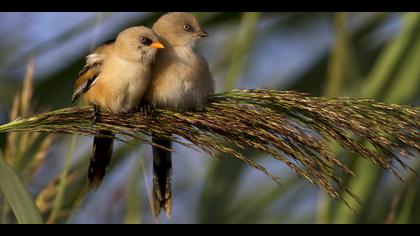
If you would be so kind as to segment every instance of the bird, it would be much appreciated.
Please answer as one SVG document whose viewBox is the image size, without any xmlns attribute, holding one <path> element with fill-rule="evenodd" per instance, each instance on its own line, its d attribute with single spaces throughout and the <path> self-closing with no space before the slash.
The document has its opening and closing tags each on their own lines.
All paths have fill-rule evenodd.
<svg viewBox="0 0 420 236">
<path fill-rule="evenodd" d="M 164 48 L 163 44 L 159 42 L 156 34 L 149 28 L 142 26 L 134 26 L 121 31 L 114 40 L 109 41 L 100 46 L 87 56 L 85 65 L 79 74 L 75 84 L 74 90 L 71 101 L 72 104 L 82 95 L 85 102 L 92 105 L 95 111 L 95 117 L 94 122 L 100 120 L 100 112 L 108 112 L 114 114 L 120 114 L 134 110 L 144 96 L 149 84 L 151 77 L 151 66 L 155 60 L 157 51 Z M 105 175 L 106 169 L 110 162 L 113 150 L 113 143 L 114 133 L 106 130 L 100 130 L 94 138 L 92 151 L 88 173 L 88 181 L 90 189 L 94 189 L 99 187 Z"/>
<path fill-rule="evenodd" d="M 145 96 L 145 100 L 152 108 L 167 109 L 180 112 L 189 111 L 199 111 L 205 109 L 207 102 L 206 97 L 214 92 L 214 81 L 207 62 L 195 49 L 197 40 L 210 36 L 202 28 L 195 17 L 191 13 L 177 12 L 173 12 L 162 15 L 154 24 L 152 28 L 158 36 L 159 40 L 165 45 L 165 50 L 158 51 L 156 58 L 156 62 L 152 65 L 152 78 Z M 152 147 L 153 151 L 153 211 L 156 217 L 159 215 L 162 208 L 165 212 L 167 218 L 170 218 L 172 209 L 172 192 L 171 188 L 172 168 L 172 160 L 171 156 L 172 142 L 169 138 L 160 137 L 156 134 L 152 134 L 152 143 L 158 144 Z"/>
</svg>

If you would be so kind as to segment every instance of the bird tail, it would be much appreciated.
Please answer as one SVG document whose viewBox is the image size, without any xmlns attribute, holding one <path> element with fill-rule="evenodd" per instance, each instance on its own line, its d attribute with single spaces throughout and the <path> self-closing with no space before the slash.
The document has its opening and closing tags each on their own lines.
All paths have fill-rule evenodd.
<svg viewBox="0 0 420 236">
<path fill-rule="evenodd" d="M 159 138 L 152 134 L 152 142 L 169 150 L 164 149 L 159 147 L 153 147 L 153 199 L 154 213 L 156 217 L 159 215 L 161 209 L 163 208 L 166 214 L 166 217 L 169 218 L 171 214 L 172 206 L 172 199 L 171 182 L 172 168 L 171 153 L 172 141 L 169 139 Z"/>
<path fill-rule="evenodd" d="M 105 131 L 103 130 L 99 132 L 100 136 L 94 136 L 93 148 L 89 167 L 88 176 L 89 188 L 94 189 L 98 188 L 101 184 L 106 172 L 106 169 L 110 163 L 111 158 L 113 150 L 113 138 L 109 137 L 103 137 L 106 136 L 114 136 L 115 134 L 110 131 Z"/>
</svg>

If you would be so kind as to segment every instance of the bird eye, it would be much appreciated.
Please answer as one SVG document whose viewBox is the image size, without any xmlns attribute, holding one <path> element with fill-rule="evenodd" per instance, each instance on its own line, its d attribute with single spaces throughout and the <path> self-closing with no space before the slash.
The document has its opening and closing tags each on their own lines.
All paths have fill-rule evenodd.
<svg viewBox="0 0 420 236">
<path fill-rule="evenodd" d="M 140 42 L 145 45 L 149 45 L 152 44 L 152 40 L 149 39 L 144 37 L 140 37 Z"/>
<path fill-rule="evenodd" d="M 186 31 L 190 31 L 191 30 L 191 26 L 187 24 L 183 26 L 184 30 Z"/>
</svg>

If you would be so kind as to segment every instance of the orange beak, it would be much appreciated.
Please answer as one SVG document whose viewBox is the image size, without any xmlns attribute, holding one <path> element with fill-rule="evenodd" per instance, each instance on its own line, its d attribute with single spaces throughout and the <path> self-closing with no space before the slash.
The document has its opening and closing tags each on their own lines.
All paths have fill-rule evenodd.
<svg viewBox="0 0 420 236">
<path fill-rule="evenodd" d="M 158 41 L 157 41 L 155 42 L 154 42 L 150 45 L 152 48 L 161 49 L 165 48 L 163 45 L 163 44 Z"/>
</svg>

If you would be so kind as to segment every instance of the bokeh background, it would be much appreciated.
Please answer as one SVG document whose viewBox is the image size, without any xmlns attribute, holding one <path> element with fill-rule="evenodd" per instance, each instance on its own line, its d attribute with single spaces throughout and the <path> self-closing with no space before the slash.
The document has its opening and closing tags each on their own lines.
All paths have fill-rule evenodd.
<svg viewBox="0 0 420 236">
<path fill-rule="evenodd" d="M 227 157 L 220 161 L 179 146 L 175 146 L 173 182 L 174 201 L 173 217 L 153 219 L 148 194 L 151 187 L 151 149 L 148 145 L 116 143 L 112 162 L 101 188 L 94 192 L 89 192 L 85 183 L 92 139 L 87 137 L 65 135 L 25 134 L 0 134 L 0 148 L 5 157 L 24 182 L 48 223 L 420 223 L 420 195 L 417 190 L 420 183 L 414 176 L 406 176 L 411 185 L 401 182 L 372 164 L 335 146 L 331 146 L 337 156 L 353 168 L 359 177 L 345 180 L 364 204 L 351 203 L 356 215 L 343 204 L 331 198 L 315 186 L 297 177 L 281 163 L 271 160 L 263 155 L 249 151 L 246 156 L 256 159 L 284 180 L 280 187 L 266 176 L 240 162 Z M 236 88 L 250 88 L 267 87 L 282 90 L 297 90 L 317 96 L 343 96 L 373 98 L 381 101 L 419 106 L 420 99 L 420 13 L 228 13 L 194 13 L 210 36 L 198 43 L 198 50 L 208 61 L 216 81 L 218 93 Z M 75 78 L 84 64 L 84 57 L 99 44 L 115 37 L 118 32 L 129 26 L 140 25 L 150 26 L 162 13 L 0 13 L 0 124 L 20 116 L 69 106 Z M 12 223 L 17 222 L 0 192 L 0 223 Z M 420 163 L 415 159 L 409 165 L 418 170 Z"/>
</svg>

